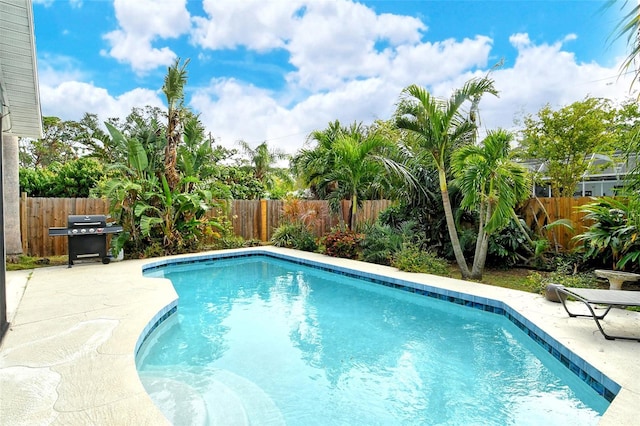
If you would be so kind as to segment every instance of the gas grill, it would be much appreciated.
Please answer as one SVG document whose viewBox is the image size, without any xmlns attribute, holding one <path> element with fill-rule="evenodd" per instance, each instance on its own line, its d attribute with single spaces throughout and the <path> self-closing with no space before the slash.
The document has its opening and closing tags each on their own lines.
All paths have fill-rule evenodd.
<svg viewBox="0 0 640 426">
<path fill-rule="evenodd" d="M 75 260 L 90 258 L 100 258 L 104 264 L 110 263 L 110 258 L 107 254 L 107 235 L 122 232 L 123 230 L 122 226 L 107 224 L 105 215 L 68 215 L 67 228 L 49 228 L 49 236 L 68 236 L 68 267 L 70 268 Z"/>
</svg>

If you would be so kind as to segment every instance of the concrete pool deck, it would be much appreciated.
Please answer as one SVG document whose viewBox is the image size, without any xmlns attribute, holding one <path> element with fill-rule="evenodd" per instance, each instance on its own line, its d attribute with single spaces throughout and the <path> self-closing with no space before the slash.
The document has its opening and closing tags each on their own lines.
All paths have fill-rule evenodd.
<svg viewBox="0 0 640 426">
<path fill-rule="evenodd" d="M 178 297 L 168 280 L 142 277 L 142 269 L 145 265 L 162 259 L 120 261 L 106 265 L 95 262 L 80 263 L 69 269 L 65 266 L 6 273 L 10 327 L 0 347 L 0 425 L 83 424 L 118 424 L 159 425 L 168 423 L 145 391 L 137 375 L 134 352 L 139 338 L 154 317 Z M 632 341 L 606 341 L 591 318 L 569 318 L 560 304 L 547 301 L 543 296 L 475 283 L 421 274 L 404 273 L 389 267 L 264 246 L 260 251 L 286 254 L 318 262 L 420 283 L 504 302 L 616 383 L 622 388 L 600 421 L 601 425 L 636 425 L 640 404 L 640 343 Z M 605 330 L 640 336 L 640 313 L 615 309 L 605 318 Z M 583 303 L 573 302 L 572 307 L 583 312 Z M 258 249 L 240 249 L 253 252 Z"/>
</svg>

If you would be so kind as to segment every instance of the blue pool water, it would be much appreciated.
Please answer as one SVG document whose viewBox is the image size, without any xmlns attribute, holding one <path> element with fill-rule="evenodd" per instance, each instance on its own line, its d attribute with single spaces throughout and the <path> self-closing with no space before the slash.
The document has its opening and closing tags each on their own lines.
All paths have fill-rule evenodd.
<svg viewBox="0 0 640 426">
<path fill-rule="evenodd" d="M 174 424 L 400 425 L 534 424 L 557 425 L 596 424 L 609 403 L 519 329 L 505 317 L 290 262 L 259 256 L 166 266 L 146 274 L 170 278 L 179 295 L 179 310 L 156 329 L 139 351 L 137 360 L 140 377 L 151 397 Z"/>
</svg>

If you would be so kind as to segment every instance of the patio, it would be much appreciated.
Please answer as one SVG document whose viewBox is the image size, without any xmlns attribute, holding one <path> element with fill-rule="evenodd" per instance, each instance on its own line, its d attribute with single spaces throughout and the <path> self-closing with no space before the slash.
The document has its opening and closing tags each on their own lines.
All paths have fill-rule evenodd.
<svg viewBox="0 0 640 426">
<path fill-rule="evenodd" d="M 72 268 L 54 267 L 7 274 L 8 311 L 11 325 L 0 347 L 0 408 L 3 420 L 15 425 L 52 424 L 163 424 L 168 423 L 143 389 L 136 372 L 134 352 L 139 339 L 152 319 L 178 297 L 168 280 L 144 278 L 141 272 L 143 265 L 159 259 L 122 261 L 105 265 L 98 263 L 79 263 Z M 479 296 L 503 301 L 587 362 L 621 386 L 621 390 L 601 420 L 602 425 L 637 425 L 637 407 L 640 403 L 640 366 L 637 362 L 640 346 L 637 342 L 604 340 L 591 319 L 570 319 L 559 304 L 547 301 L 543 296 L 506 289 L 423 274 L 404 273 L 388 267 L 265 246 L 261 251 L 272 251 L 376 274 L 404 279 Z M 640 334 L 640 313 L 615 309 L 607 318 L 607 327 Z M 582 309 L 581 303 L 573 301 L 575 309 Z"/>
</svg>

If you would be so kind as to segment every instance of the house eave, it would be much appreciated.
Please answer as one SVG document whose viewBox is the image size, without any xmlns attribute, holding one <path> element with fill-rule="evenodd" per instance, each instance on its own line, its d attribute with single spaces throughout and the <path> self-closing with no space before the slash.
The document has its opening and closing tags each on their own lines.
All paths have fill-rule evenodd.
<svg viewBox="0 0 640 426">
<path fill-rule="evenodd" d="M 21 137 L 42 138 L 42 119 L 38 79 L 32 1 L 28 0 L 0 0 L 0 96 L 3 133 L 9 133 Z"/>
</svg>

